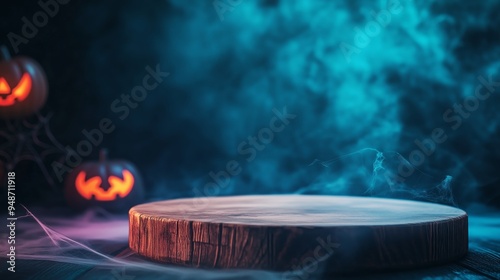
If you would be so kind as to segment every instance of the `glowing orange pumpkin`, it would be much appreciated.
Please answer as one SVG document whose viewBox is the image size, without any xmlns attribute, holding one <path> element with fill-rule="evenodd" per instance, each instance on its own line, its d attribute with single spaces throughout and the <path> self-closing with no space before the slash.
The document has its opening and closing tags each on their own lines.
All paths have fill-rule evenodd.
<svg viewBox="0 0 500 280">
<path fill-rule="evenodd" d="M 26 117 L 36 112 L 44 105 L 47 98 L 47 82 L 45 74 L 40 65 L 32 59 L 25 57 L 17 57 L 11 58 L 6 46 L 0 46 L 0 118 L 8 119 L 13 118 Z"/>
<path fill-rule="evenodd" d="M 106 152 L 102 149 L 99 162 L 87 162 L 74 169 L 68 176 L 65 183 L 65 193 L 66 199 L 69 205 L 80 209 L 97 206 L 110 210 L 126 210 L 132 206 L 139 203 L 143 200 L 143 187 L 141 178 L 135 167 L 131 163 L 124 161 L 108 161 L 106 158 Z"/>
</svg>

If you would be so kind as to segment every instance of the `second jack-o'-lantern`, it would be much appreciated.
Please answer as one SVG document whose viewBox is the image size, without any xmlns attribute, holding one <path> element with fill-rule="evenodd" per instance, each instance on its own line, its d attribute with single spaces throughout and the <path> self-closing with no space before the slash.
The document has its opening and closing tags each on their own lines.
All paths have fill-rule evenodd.
<svg viewBox="0 0 500 280">
<path fill-rule="evenodd" d="M 100 207 L 108 210 L 117 211 L 127 211 L 130 207 L 142 202 L 143 198 L 143 185 L 142 180 L 135 166 L 127 161 L 119 160 L 114 160 L 108 161 L 106 158 L 106 150 L 100 151 L 100 161 L 87 162 L 74 169 L 68 176 L 65 183 L 65 193 L 66 199 L 69 205 L 79 209 L 94 207 Z"/>
<path fill-rule="evenodd" d="M 40 65 L 31 58 L 23 57 L 15 57 L 11 58 L 7 48 L 4 46 L 0 46 L 0 118 L 7 119 L 26 117 L 37 112 L 45 103 L 47 96 L 47 82 L 45 74 Z"/>
</svg>

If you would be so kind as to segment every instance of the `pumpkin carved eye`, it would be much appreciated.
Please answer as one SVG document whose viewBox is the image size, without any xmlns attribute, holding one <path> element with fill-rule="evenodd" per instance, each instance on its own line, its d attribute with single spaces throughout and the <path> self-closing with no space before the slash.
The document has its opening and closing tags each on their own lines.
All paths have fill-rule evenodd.
<svg viewBox="0 0 500 280">
<path fill-rule="evenodd" d="M 10 86 L 9 85 L 5 79 L 6 78 L 1 77 L 0 80 L 0 94 L 9 94 L 11 90 Z"/>
<path fill-rule="evenodd" d="M 32 86 L 32 81 L 30 76 L 28 73 L 24 73 L 18 85 L 13 89 L 12 94 L 13 96 L 17 98 L 17 101 L 20 102 L 24 100 L 30 94 Z"/>
</svg>

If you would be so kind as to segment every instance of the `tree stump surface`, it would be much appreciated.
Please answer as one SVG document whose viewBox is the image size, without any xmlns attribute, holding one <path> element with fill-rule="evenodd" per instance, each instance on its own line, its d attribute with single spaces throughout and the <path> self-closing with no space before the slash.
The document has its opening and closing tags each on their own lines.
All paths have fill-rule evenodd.
<svg viewBox="0 0 500 280">
<path fill-rule="evenodd" d="M 206 268 L 262 269 L 280 271 L 289 271 L 291 276 L 298 270 L 319 270 L 336 273 L 402 269 L 426 266 L 448 262 L 465 256 L 468 250 L 468 218 L 466 213 L 459 209 L 443 205 L 405 200 L 342 196 L 286 195 L 256 195 L 252 196 L 239 196 L 179 199 L 149 203 L 136 206 L 129 211 L 129 247 L 142 256 L 164 263 Z"/>
</svg>

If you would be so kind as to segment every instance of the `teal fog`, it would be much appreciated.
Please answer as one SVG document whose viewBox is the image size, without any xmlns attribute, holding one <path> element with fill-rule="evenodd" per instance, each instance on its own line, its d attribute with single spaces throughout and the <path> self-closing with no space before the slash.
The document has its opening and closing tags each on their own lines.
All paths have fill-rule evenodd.
<svg viewBox="0 0 500 280">
<path fill-rule="evenodd" d="M 360 195 L 407 198 L 471 207 L 476 204 L 499 205 L 500 111 L 500 3 L 496 1 L 351 1 L 325 1 L 233 0 L 195 1 L 174 0 L 151 3 L 126 1 L 104 2 L 93 1 L 61 7 L 61 13 L 29 44 L 18 46 L 21 51 L 40 58 L 51 81 L 51 93 L 46 112 L 51 112 L 54 133 L 62 144 L 76 150 L 79 143 L 87 138 L 84 133 L 98 129 L 101 118 L 109 118 L 115 127 L 85 160 L 96 158 L 99 147 L 108 147 L 111 156 L 135 162 L 143 174 L 149 199 L 237 194 L 298 193 Z M 17 15 L 12 17 L 20 31 L 22 23 Z"/>
</svg>

